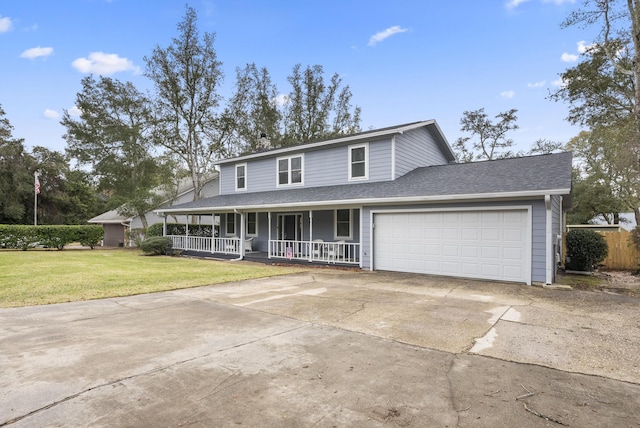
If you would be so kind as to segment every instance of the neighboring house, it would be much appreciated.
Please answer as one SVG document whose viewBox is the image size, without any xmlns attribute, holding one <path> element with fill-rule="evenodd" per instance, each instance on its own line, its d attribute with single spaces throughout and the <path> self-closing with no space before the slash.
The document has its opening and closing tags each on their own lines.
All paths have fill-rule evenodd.
<svg viewBox="0 0 640 428">
<path fill-rule="evenodd" d="M 111 247 L 120 246 L 124 246 L 126 233 L 129 226 L 130 220 L 129 218 L 118 213 L 117 210 L 111 210 L 88 220 L 88 223 L 102 225 L 104 230 L 104 236 L 102 242 L 102 246 L 107 246 Z"/>
<path fill-rule="evenodd" d="M 104 233 L 103 246 L 121 246 L 125 244 L 128 230 L 137 230 L 143 228 L 142 221 L 140 216 L 128 217 L 119 214 L 117 210 L 112 210 L 88 220 L 88 223 L 103 225 Z M 175 197 L 168 199 L 156 208 L 165 208 L 177 204 L 181 204 L 193 200 L 194 189 L 190 177 L 179 182 Z M 205 198 L 215 196 L 219 194 L 219 187 L 218 172 L 213 172 L 204 185 L 201 193 Z M 153 210 L 144 214 L 148 225 L 165 222 L 165 218 L 159 216 Z M 171 216 L 170 221 L 177 223 L 183 223 L 187 222 L 187 216 Z M 211 224 L 212 218 L 204 218 L 198 219 L 204 224 Z M 162 192 L 159 188 L 157 191 Z"/>
<path fill-rule="evenodd" d="M 566 231 L 574 230 L 577 229 L 590 230 L 598 232 L 620 232 L 625 229 L 619 224 L 577 224 L 573 225 L 566 225 Z"/>
<path fill-rule="evenodd" d="M 635 214 L 632 212 L 628 212 L 626 213 L 619 213 L 619 222 L 618 226 L 625 230 L 630 231 L 636 228 Z M 597 216 L 590 220 L 589 224 L 598 225 L 604 225 L 608 224 L 602 216 Z"/>
<path fill-rule="evenodd" d="M 556 272 L 556 254 L 560 253 L 564 209 L 569 205 L 572 154 L 564 153 L 462 164 L 455 163 L 454 153 L 435 121 L 431 120 L 370 131 L 335 139 L 270 150 L 220 161 L 220 195 L 156 210 L 161 215 L 197 215 L 221 218 L 220 237 L 172 236 L 175 248 L 213 253 L 235 254 L 241 259 L 250 251 L 257 251 L 270 259 L 349 264 L 372 270 L 384 270 L 531 283 L 553 283 Z"/>
</svg>

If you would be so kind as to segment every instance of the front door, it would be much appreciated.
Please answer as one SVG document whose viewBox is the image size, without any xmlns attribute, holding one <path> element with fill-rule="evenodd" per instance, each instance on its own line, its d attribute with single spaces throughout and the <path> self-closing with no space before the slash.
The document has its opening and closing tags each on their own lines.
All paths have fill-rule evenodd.
<svg viewBox="0 0 640 428">
<path fill-rule="evenodd" d="M 302 214 L 283 214 L 279 216 L 279 240 L 302 240 Z"/>
</svg>

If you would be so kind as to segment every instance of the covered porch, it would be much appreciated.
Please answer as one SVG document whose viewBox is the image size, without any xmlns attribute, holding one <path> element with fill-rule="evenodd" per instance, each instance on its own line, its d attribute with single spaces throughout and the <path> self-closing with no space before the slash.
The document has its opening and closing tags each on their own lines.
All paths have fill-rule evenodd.
<svg viewBox="0 0 640 428">
<path fill-rule="evenodd" d="M 199 213 L 195 216 L 213 216 L 212 223 L 219 226 L 211 228 L 211 236 L 190 236 L 188 224 L 183 235 L 167 234 L 166 216 L 164 220 L 164 235 L 171 238 L 174 249 L 213 255 L 223 258 L 240 259 L 259 257 L 269 259 L 326 264 L 361 266 L 361 245 L 360 241 L 361 209 L 349 207 L 325 208 L 324 209 L 287 211 L 254 211 L 237 209 L 208 214 Z"/>
</svg>

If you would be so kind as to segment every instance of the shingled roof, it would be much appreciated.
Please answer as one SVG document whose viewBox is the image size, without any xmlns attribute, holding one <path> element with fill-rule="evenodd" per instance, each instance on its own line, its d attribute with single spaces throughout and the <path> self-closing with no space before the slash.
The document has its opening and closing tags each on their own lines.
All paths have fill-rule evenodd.
<svg viewBox="0 0 640 428">
<path fill-rule="evenodd" d="M 161 212 L 174 214 L 189 213 L 208 213 L 238 209 L 262 210 L 281 207 L 310 207 L 326 205 L 340 206 L 357 204 L 364 205 L 391 203 L 466 200 L 485 198 L 530 197 L 552 194 L 570 194 L 572 154 L 567 151 L 562 153 L 488 161 L 431 166 L 418 168 L 393 181 L 375 182 L 257 192 L 247 192 L 217 196 L 157 210 Z"/>
</svg>

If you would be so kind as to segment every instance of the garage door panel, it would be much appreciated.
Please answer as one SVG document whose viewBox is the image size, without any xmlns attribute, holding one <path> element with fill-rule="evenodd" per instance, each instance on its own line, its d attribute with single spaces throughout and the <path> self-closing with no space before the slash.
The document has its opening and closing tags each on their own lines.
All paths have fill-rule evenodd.
<svg viewBox="0 0 640 428">
<path fill-rule="evenodd" d="M 459 239 L 459 235 L 460 229 L 456 228 L 447 227 L 442 230 L 442 238 L 440 239 L 447 240 L 453 240 L 457 241 Z"/>
<path fill-rule="evenodd" d="M 460 253 L 462 257 L 468 257 L 477 258 L 478 256 L 479 251 L 477 246 L 475 246 L 465 245 L 461 247 L 461 249 Z"/>
<path fill-rule="evenodd" d="M 374 269 L 504 280 L 522 282 L 528 282 L 526 277 L 528 273 L 529 217 L 527 210 L 497 210 L 391 213 L 375 213 L 374 224 Z"/>
</svg>

